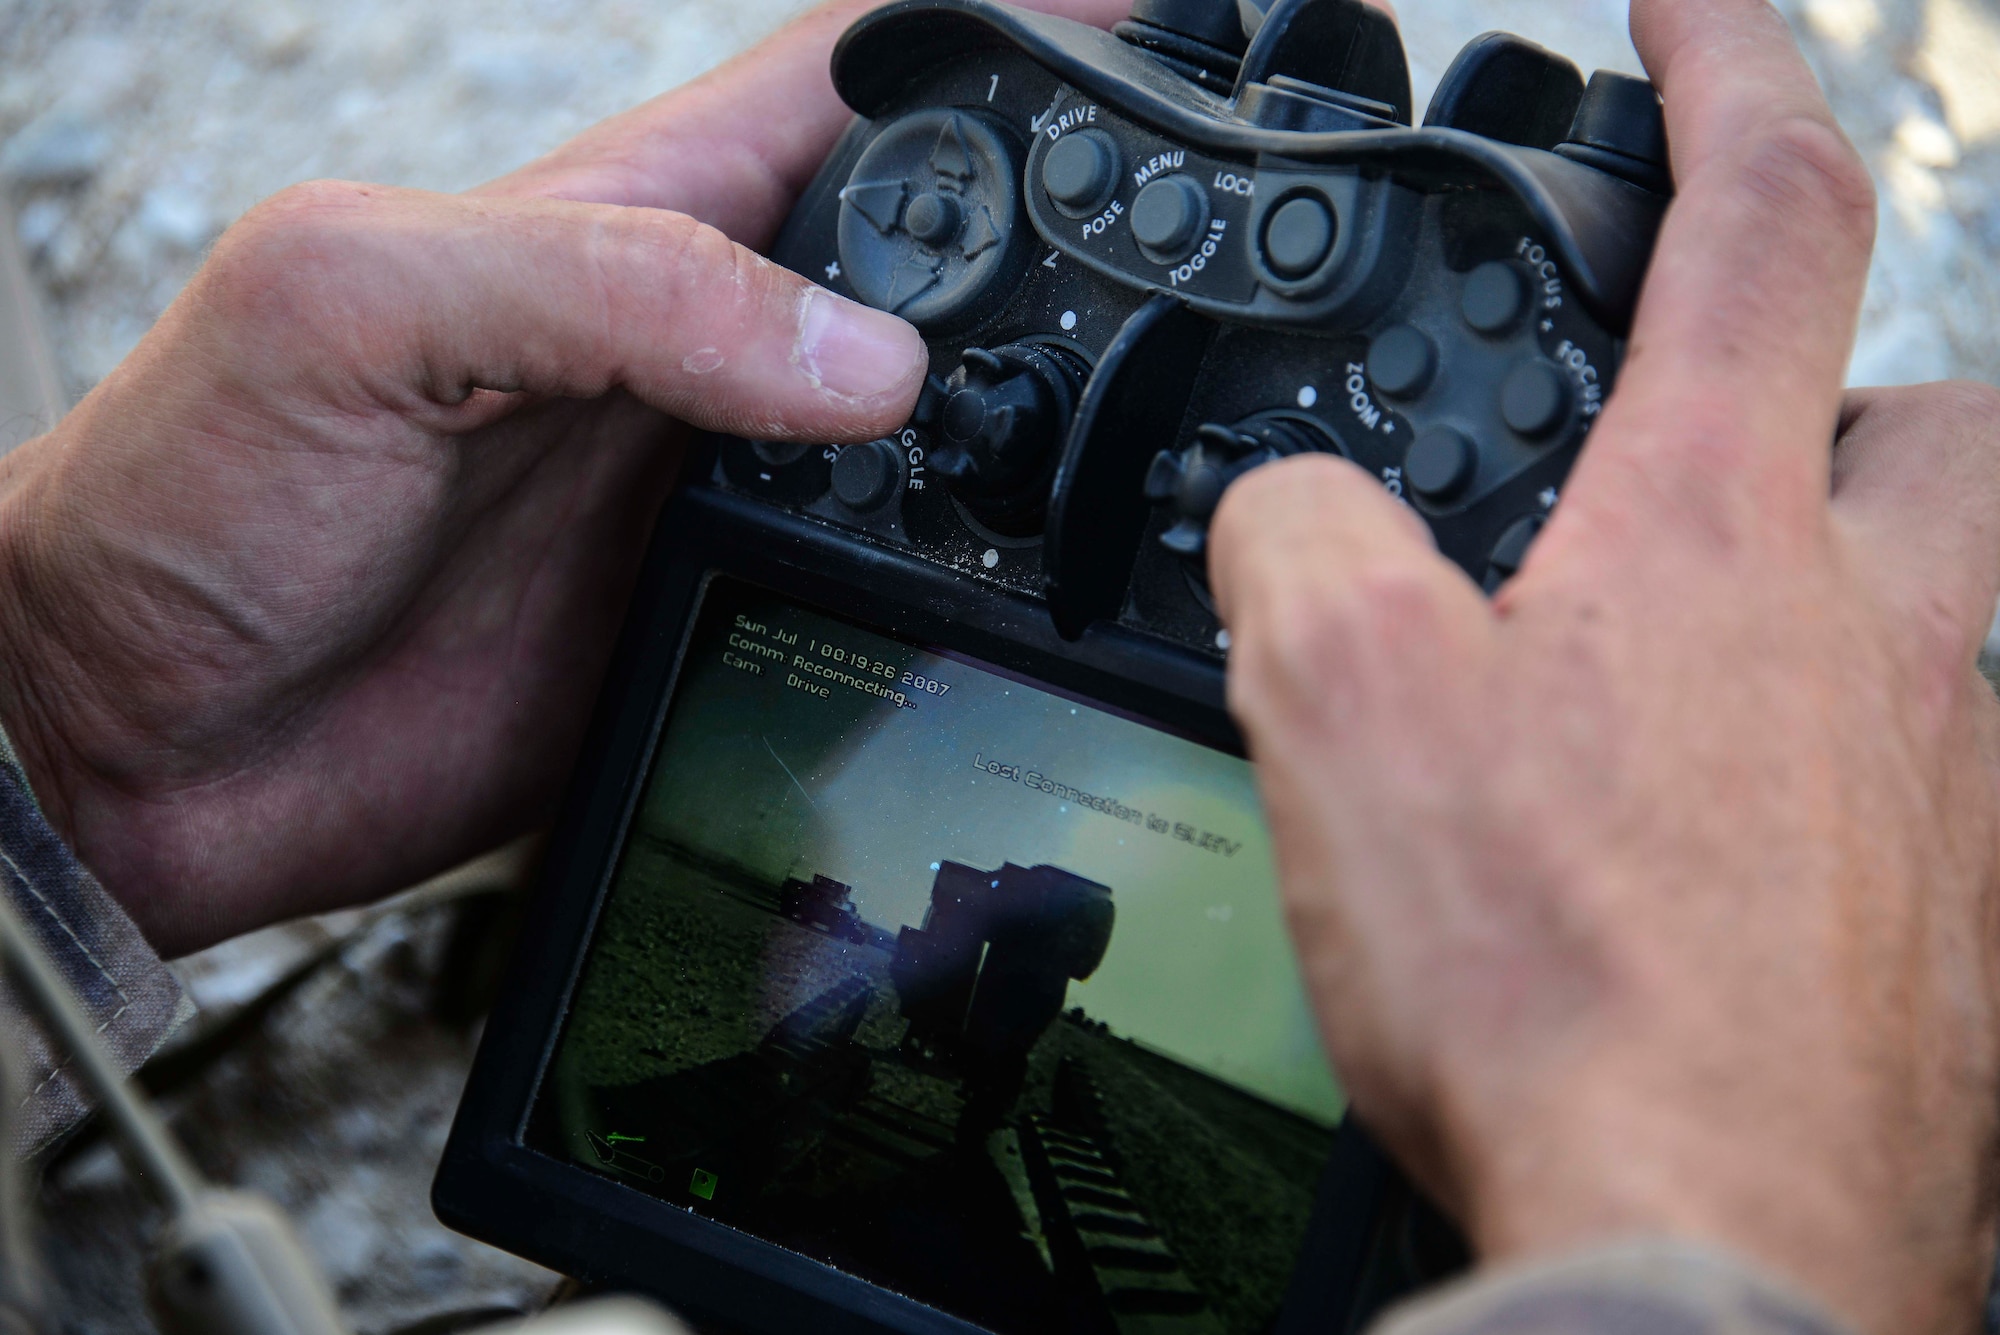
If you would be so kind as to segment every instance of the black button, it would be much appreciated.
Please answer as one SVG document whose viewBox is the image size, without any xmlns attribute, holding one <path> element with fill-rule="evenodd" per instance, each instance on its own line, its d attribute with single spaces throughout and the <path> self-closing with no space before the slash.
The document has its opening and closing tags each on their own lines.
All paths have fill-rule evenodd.
<svg viewBox="0 0 2000 1335">
<path fill-rule="evenodd" d="M 1370 380 L 1380 392 L 1394 397 L 1409 398 L 1421 394 L 1430 384 L 1436 369 L 1437 356 L 1435 346 L 1426 335 L 1409 325 L 1398 325 L 1385 331 L 1374 339 L 1367 355 L 1366 368 Z"/>
<path fill-rule="evenodd" d="M 761 441 L 751 442 L 751 452 L 760 462 L 773 467 L 784 467 L 796 462 L 817 447 L 809 442 L 786 441 L 785 442 Z"/>
<path fill-rule="evenodd" d="M 904 212 L 903 225 L 917 240 L 928 246 L 937 247 L 948 241 L 958 232 L 962 216 L 957 201 L 948 195 L 935 192 L 924 192 L 911 201 Z"/>
<path fill-rule="evenodd" d="M 1130 226 L 1134 238 L 1143 246 L 1165 257 L 1176 260 L 1186 254 L 1208 220 L 1208 203 L 1206 195 L 1190 177 L 1181 173 L 1153 180 L 1141 190 L 1133 202 Z"/>
<path fill-rule="evenodd" d="M 1328 203 L 1317 194 L 1305 194 L 1289 199 L 1271 213 L 1266 223 L 1263 245 L 1266 260 L 1273 272 L 1283 279 L 1302 278 L 1318 268 L 1331 249 L 1336 231 L 1335 218 Z"/>
<path fill-rule="evenodd" d="M 1563 373 L 1545 360 L 1532 359 L 1519 362 L 1508 374 L 1501 388 L 1501 413 L 1506 425 L 1519 435 L 1531 439 L 1548 436 L 1568 419 L 1572 395 L 1569 381 Z"/>
<path fill-rule="evenodd" d="M 831 472 L 831 489 L 835 497 L 850 508 L 859 511 L 869 511 L 881 508 L 896 492 L 901 482 L 900 456 L 892 442 L 878 440 L 847 446 L 835 458 Z"/>
<path fill-rule="evenodd" d="M 1433 425 L 1419 433 L 1406 453 L 1404 471 L 1405 481 L 1418 494 L 1430 500 L 1446 500 L 1461 490 L 1472 478 L 1476 465 L 1476 452 L 1472 443 L 1464 434 L 1449 426 Z"/>
<path fill-rule="evenodd" d="M 1043 160 L 1042 178 L 1045 189 L 1057 204 L 1069 209 L 1087 211 L 1098 206 L 1109 192 L 1118 170 L 1118 154 L 1114 142 L 1101 130 L 1080 130 L 1066 135 L 1053 146 Z"/>
<path fill-rule="evenodd" d="M 1484 584 L 1486 591 L 1491 592 L 1516 573 L 1523 562 L 1527 551 L 1542 525 L 1541 517 L 1527 516 L 1516 520 L 1504 530 L 1490 554 Z"/>
<path fill-rule="evenodd" d="M 1526 291 L 1522 275 L 1514 266 L 1503 261 L 1491 261 L 1477 266 L 1467 275 L 1461 295 L 1462 312 L 1468 324 L 1482 334 L 1495 335 L 1507 332 L 1518 320 L 1526 304 Z"/>
</svg>

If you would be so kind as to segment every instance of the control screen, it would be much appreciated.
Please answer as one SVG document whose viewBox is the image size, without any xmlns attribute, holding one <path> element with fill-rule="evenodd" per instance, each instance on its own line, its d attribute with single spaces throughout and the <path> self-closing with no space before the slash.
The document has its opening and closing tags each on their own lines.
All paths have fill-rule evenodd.
<svg viewBox="0 0 2000 1335">
<path fill-rule="evenodd" d="M 1284 927 L 1252 771 L 1242 759 L 957 657 L 906 644 L 738 583 L 712 582 L 687 648 L 666 723 L 527 1131 L 529 1144 L 654 1196 L 1001 1332 L 1151 1327 L 1261 1333 L 1278 1314 L 1344 1101 L 1323 1057 Z"/>
</svg>

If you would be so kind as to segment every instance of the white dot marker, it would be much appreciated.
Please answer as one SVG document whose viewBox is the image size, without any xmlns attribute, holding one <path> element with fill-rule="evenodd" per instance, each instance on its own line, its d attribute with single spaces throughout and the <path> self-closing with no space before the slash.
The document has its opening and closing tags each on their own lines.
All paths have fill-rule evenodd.
<svg viewBox="0 0 2000 1335">
<path fill-rule="evenodd" d="M 1317 391 L 1312 385 L 1300 387 L 1296 397 L 1297 404 L 1303 408 L 1310 408 L 1317 402 Z"/>
<path fill-rule="evenodd" d="M 996 548 L 988 548 L 984 553 L 981 559 L 985 568 L 992 569 L 999 565 L 1000 555 Z"/>
<path fill-rule="evenodd" d="M 1059 322 L 1062 329 L 1066 331 L 1074 329 L 1077 323 L 1078 318 L 1075 310 L 1066 310 L 1061 314 Z"/>
<path fill-rule="evenodd" d="M 1230 632 L 1225 628 L 1218 631 L 1215 636 L 1215 645 L 1220 650 L 1225 651 L 1229 649 L 1231 641 Z"/>
</svg>

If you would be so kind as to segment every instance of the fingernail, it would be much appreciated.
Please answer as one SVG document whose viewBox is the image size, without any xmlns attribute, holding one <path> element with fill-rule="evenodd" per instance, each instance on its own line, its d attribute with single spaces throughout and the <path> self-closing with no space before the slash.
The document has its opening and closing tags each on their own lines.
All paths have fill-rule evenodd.
<svg viewBox="0 0 2000 1335">
<path fill-rule="evenodd" d="M 815 387 L 848 399 L 874 399 L 901 392 L 921 374 L 926 361 L 925 347 L 913 328 L 902 320 L 819 289 L 808 289 L 802 298 L 800 332 L 793 360 Z"/>
</svg>

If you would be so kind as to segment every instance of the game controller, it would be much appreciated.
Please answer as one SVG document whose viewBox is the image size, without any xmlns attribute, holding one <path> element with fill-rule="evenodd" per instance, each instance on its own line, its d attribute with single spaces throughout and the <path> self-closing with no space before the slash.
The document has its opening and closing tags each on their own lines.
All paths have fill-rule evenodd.
<svg viewBox="0 0 2000 1335">
<path fill-rule="evenodd" d="M 1671 191 L 1659 99 L 1645 80 L 1601 70 L 1586 83 L 1571 63 L 1505 33 L 1475 39 L 1447 70 L 1420 128 L 1409 128 L 1410 82 L 1393 22 L 1358 0 L 1282 0 L 1268 9 L 1200 0 L 1143 0 L 1112 33 L 984 0 L 903 0 L 856 22 L 834 55 L 835 86 L 860 116 L 802 199 L 772 254 L 834 290 L 912 321 L 929 341 L 933 370 L 908 425 L 891 437 L 844 447 L 730 440 L 720 445 L 716 482 L 1045 602 L 1063 636 L 1108 620 L 1212 655 L 1226 648 L 1205 584 L 1206 527 L 1225 488 L 1249 470 L 1293 453 L 1335 453 L 1370 471 L 1429 524 L 1440 550 L 1489 591 L 1512 575 L 1549 512 L 1611 388 L 1654 235 Z"/>
<path fill-rule="evenodd" d="M 1264 1335 L 1361 1328 L 1389 1303 L 1466 1265 L 1465 1246 L 1347 1115 L 1283 921 L 1268 826 L 1225 699 L 1228 644 L 1207 585 L 1208 525 L 1229 485 L 1260 466 L 1317 451 L 1363 467 L 1425 520 L 1443 553 L 1488 590 L 1516 572 L 1607 399 L 1669 186 L 1659 101 L 1645 81 L 1575 67 L 1513 36 L 1479 37 L 1450 66 L 1419 129 L 1394 24 L 1357 0 L 1145 0 L 1111 32 L 985 0 L 902 0 L 856 21 L 834 51 L 834 85 L 857 114 L 776 241 L 775 260 L 914 324 L 929 343 L 932 372 L 898 432 L 847 446 L 704 436 L 663 512 L 433 1191 L 445 1222 L 598 1286 L 652 1292 L 714 1329 L 951 1335 L 1056 1331 Z"/>
</svg>

